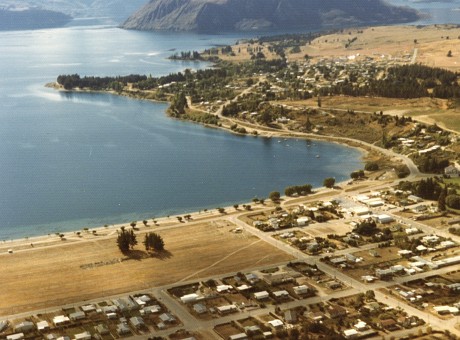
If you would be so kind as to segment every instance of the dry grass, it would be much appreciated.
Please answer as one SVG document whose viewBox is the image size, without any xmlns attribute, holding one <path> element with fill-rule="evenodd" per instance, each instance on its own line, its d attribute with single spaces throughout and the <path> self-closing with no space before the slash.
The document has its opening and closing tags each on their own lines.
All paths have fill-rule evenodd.
<svg viewBox="0 0 460 340">
<path fill-rule="evenodd" d="M 54 247 L 42 248 L 2 255 L 0 273 L 2 280 L 2 289 L 0 293 L 0 315 L 4 315 L 68 304 L 96 298 L 169 284 L 192 278 L 221 274 L 261 265 L 290 260 L 291 257 L 247 233 L 235 234 L 230 231 L 235 226 L 228 222 L 222 227 L 210 222 L 193 225 L 185 225 L 180 228 L 164 230 L 160 232 L 165 241 L 168 252 L 160 258 L 149 257 L 142 251 L 137 251 L 138 258 L 119 262 L 118 260 L 123 257 L 116 246 L 114 238 L 102 238 L 98 240 L 69 243 Z M 102 266 L 85 269 L 89 265 L 101 262 L 108 263 Z M 143 238 L 140 234 L 139 241 Z M 142 249 L 140 244 L 137 249 Z"/>
</svg>

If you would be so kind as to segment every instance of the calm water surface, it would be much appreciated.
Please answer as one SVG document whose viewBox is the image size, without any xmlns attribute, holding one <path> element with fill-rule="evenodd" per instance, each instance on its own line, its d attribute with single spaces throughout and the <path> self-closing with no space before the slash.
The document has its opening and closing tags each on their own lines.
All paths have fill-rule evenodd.
<svg viewBox="0 0 460 340">
<path fill-rule="evenodd" d="M 49 30 L 0 33 L 0 239 L 6 239 L 73 230 L 176 213 L 182 213 L 247 201 L 256 196 L 265 197 L 273 190 L 283 191 L 285 186 L 306 183 L 319 186 L 325 177 L 333 176 L 340 180 L 348 178 L 351 171 L 362 167 L 359 151 L 331 143 L 240 137 L 194 124 L 170 119 L 165 116 L 166 105 L 134 100 L 103 94 L 63 94 L 44 87 L 45 83 L 54 81 L 59 74 L 78 73 L 82 75 L 114 75 L 135 73 L 159 75 L 207 65 L 169 61 L 164 59 L 176 50 L 200 50 L 216 44 L 229 44 L 238 39 L 236 35 L 157 34 L 125 31 L 114 28 L 94 26 Z"/>
</svg>

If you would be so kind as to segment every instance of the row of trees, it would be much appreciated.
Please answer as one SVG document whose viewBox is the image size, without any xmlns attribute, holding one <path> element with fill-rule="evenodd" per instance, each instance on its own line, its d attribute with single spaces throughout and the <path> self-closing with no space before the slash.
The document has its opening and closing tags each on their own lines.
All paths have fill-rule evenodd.
<svg viewBox="0 0 460 340">
<path fill-rule="evenodd" d="M 351 79 L 330 88 L 324 88 L 319 91 L 319 95 L 337 94 L 353 96 L 377 96 L 393 98 L 417 98 L 430 96 L 446 99 L 457 97 L 460 95 L 460 87 L 458 84 L 458 74 L 444 69 L 431 67 L 418 64 L 410 65 L 396 66 L 388 69 L 386 77 L 382 79 L 371 79 L 367 85 L 357 84 Z"/>
<path fill-rule="evenodd" d="M 58 84 L 62 85 L 66 90 L 70 90 L 76 88 L 87 88 L 95 90 L 110 89 L 114 89 L 114 86 L 118 90 L 120 85 L 127 85 L 127 83 L 135 83 L 147 80 L 147 76 L 143 75 L 134 75 L 111 77 L 102 77 L 86 76 L 82 78 L 77 73 L 72 75 L 58 75 L 57 80 Z"/>
<path fill-rule="evenodd" d="M 422 179 L 422 180 L 418 182 L 402 182 L 398 185 L 400 189 L 413 192 L 416 195 L 420 197 L 425 199 L 434 200 L 438 202 L 438 210 L 442 212 L 447 210 L 448 207 L 454 209 L 460 209 L 460 195 L 457 194 L 457 190 L 454 188 L 433 178 Z"/>
<path fill-rule="evenodd" d="M 285 195 L 288 196 L 292 196 L 296 194 L 299 195 L 306 195 L 312 192 L 312 185 L 308 184 L 304 184 L 306 185 L 294 186 L 290 186 L 286 188 L 285 189 Z"/>
</svg>

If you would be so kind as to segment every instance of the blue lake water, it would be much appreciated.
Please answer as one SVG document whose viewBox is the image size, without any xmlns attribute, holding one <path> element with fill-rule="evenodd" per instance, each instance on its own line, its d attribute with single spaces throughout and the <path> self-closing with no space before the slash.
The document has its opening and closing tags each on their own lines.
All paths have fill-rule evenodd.
<svg viewBox="0 0 460 340">
<path fill-rule="evenodd" d="M 166 105 L 102 94 L 60 93 L 44 87 L 45 83 L 54 81 L 59 74 L 78 73 L 82 75 L 114 75 L 136 73 L 157 75 L 206 66 L 202 64 L 169 61 L 165 58 L 175 50 L 200 50 L 218 44 L 230 44 L 242 35 L 206 35 L 133 32 L 110 27 L 95 26 L 19 32 L 0 32 L 0 240 L 72 230 L 177 213 L 182 213 L 249 201 L 254 197 L 265 197 L 273 190 L 283 191 L 286 186 L 307 183 L 319 186 L 326 177 L 335 177 L 339 181 L 348 178 L 351 171 L 362 168 L 360 151 L 331 143 L 241 137 L 195 124 L 169 119 L 165 114 Z"/>
<path fill-rule="evenodd" d="M 63 94 L 44 87 L 45 83 L 54 81 L 59 74 L 78 73 L 82 75 L 116 75 L 133 73 L 162 75 L 188 68 L 199 68 L 207 65 L 190 62 L 175 62 L 165 59 L 175 51 L 198 50 L 221 44 L 228 44 L 252 34 L 200 35 L 185 33 L 156 33 L 125 31 L 113 27 L 76 25 L 68 28 L 33 31 L 0 32 L 0 239 L 5 239 L 66 231 L 151 217 L 192 211 L 248 201 L 255 196 L 266 197 L 271 190 L 282 190 L 289 185 L 308 183 L 318 186 L 325 177 L 333 176 L 340 180 L 346 179 L 351 171 L 362 167 L 358 150 L 329 143 L 241 137 L 189 123 L 168 119 L 165 114 L 166 105 L 100 94 Z M 416 24 L 460 23 L 460 1 L 428 3 L 403 0 L 387 0 L 391 3 L 412 6 L 429 15 Z"/>
</svg>

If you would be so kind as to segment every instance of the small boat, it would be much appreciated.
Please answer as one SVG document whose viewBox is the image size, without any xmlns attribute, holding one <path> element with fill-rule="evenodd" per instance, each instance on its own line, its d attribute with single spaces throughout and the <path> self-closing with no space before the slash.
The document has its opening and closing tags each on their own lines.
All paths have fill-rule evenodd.
<svg viewBox="0 0 460 340">
<path fill-rule="evenodd" d="M 320 155 L 316 155 L 316 158 L 320 158 Z"/>
</svg>

